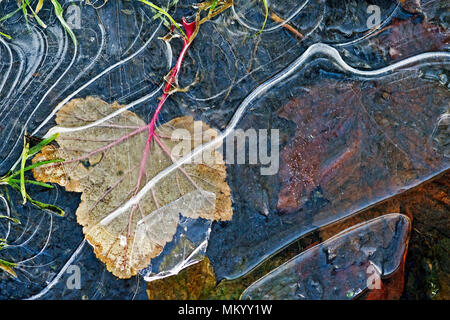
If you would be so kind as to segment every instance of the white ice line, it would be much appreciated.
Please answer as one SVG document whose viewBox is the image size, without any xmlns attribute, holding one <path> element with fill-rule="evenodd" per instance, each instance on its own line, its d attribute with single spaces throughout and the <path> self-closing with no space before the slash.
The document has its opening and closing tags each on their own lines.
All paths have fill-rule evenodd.
<svg viewBox="0 0 450 320">
<path fill-rule="evenodd" d="M 101 34 L 101 42 L 98 50 L 96 54 L 90 63 L 75 77 L 71 83 L 67 85 L 59 92 L 58 93 L 56 97 L 54 97 L 52 101 L 54 101 L 60 97 L 68 88 L 72 86 L 72 84 L 77 82 L 82 76 L 96 64 L 99 59 L 102 52 L 105 46 L 106 36 L 106 31 L 103 25 L 102 24 L 98 24 Z"/>
<path fill-rule="evenodd" d="M 343 70 L 357 75 L 369 77 L 375 76 L 394 71 L 405 66 L 427 59 L 444 58 L 450 59 L 450 53 L 444 52 L 432 52 L 420 54 L 379 69 L 367 71 L 355 69 L 346 63 L 335 48 L 322 43 L 318 43 L 311 46 L 298 58 L 288 67 L 256 88 L 251 94 L 247 96 L 238 108 L 226 129 L 222 132 L 213 140 L 196 148 L 186 155 L 159 173 L 148 182 L 135 196 L 131 198 L 122 206 L 113 211 L 100 222 L 101 225 L 107 225 L 113 220 L 137 204 L 156 183 L 173 172 L 183 165 L 189 162 L 194 158 L 206 150 L 219 145 L 234 129 L 241 118 L 247 107 L 250 103 L 264 92 L 291 75 L 310 57 L 318 53 L 326 55 L 333 59 Z"/>
<path fill-rule="evenodd" d="M 153 39 L 156 34 L 159 30 L 163 22 L 160 23 L 149 39 L 145 43 L 144 45 L 131 55 L 124 59 L 119 61 L 107 68 L 80 87 L 68 96 L 57 105 L 49 115 L 30 135 L 36 135 L 41 128 L 48 122 L 52 119 L 55 114 L 69 101 L 80 92 L 97 80 L 112 70 L 125 63 L 132 59 L 143 51 L 150 43 Z"/>
<path fill-rule="evenodd" d="M 47 138 L 51 136 L 56 133 L 66 133 L 79 131 L 91 128 L 101 124 L 116 116 L 125 111 L 149 99 L 154 96 L 162 89 L 163 85 L 160 85 L 159 87 L 150 93 L 136 100 L 131 103 L 126 105 L 103 118 L 96 121 L 83 126 L 75 127 L 62 127 L 56 126 L 50 129 L 43 138 Z"/>
</svg>

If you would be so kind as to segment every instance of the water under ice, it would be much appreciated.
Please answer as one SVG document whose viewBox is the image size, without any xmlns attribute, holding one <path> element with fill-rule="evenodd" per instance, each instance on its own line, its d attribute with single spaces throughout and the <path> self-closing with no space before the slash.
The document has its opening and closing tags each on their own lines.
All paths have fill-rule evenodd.
<svg viewBox="0 0 450 320">
<path fill-rule="evenodd" d="M 257 300 L 266 299 L 330 299 L 335 300 L 352 299 L 360 295 L 368 289 L 381 289 L 382 278 L 386 278 L 396 271 L 405 257 L 411 225 L 409 220 L 406 216 L 398 214 L 389 214 L 354 226 L 343 231 L 330 239 L 303 252 L 268 274 L 251 285 L 242 295 L 242 299 L 253 299 Z"/>
<path fill-rule="evenodd" d="M 295 36 L 274 20 L 270 20 L 265 31 L 258 37 L 254 37 L 264 17 L 257 1 L 238 0 L 234 7 L 203 26 L 185 61 L 180 79 L 181 88 L 194 83 L 188 92 L 171 95 L 160 116 L 160 124 L 179 116 L 190 115 L 225 133 L 231 129 L 280 129 L 280 154 L 288 155 L 297 149 L 305 153 L 304 163 L 319 163 L 318 167 L 298 166 L 291 178 L 301 181 L 313 174 L 308 185 L 299 184 L 291 210 L 280 210 L 279 193 L 286 185 L 286 175 L 292 162 L 287 155 L 281 163 L 280 173 L 272 176 L 260 176 L 261 165 L 227 165 L 227 179 L 233 195 L 233 221 L 213 223 L 206 254 L 210 259 L 218 279 L 239 277 L 291 242 L 311 231 L 343 218 L 412 187 L 448 169 L 448 82 L 450 53 L 440 37 L 447 34 L 448 22 L 440 17 L 448 4 L 444 1 L 432 1 L 421 16 L 404 11 L 396 1 L 378 1 L 381 11 L 381 29 L 371 30 L 366 26 L 368 1 L 278 1 L 270 4 L 272 10 L 288 21 L 303 37 Z M 2 30 L 13 36 L 12 41 L 1 37 L 0 150 L 0 172 L 5 173 L 16 163 L 21 151 L 24 131 L 42 138 L 53 125 L 55 112 L 72 98 L 96 96 L 110 103 L 117 101 L 146 121 L 152 117 L 165 77 L 182 45 L 175 39 L 168 44 L 160 40 L 168 31 L 147 7 L 131 1 L 109 1 L 98 10 L 77 1 L 80 12 L 80 26 L 73 29 L 80 45 L 75 46 L 46 6 L 40 14 L 49 27 L 44 30 L 30 21 L 30 29 L 23 28 L 23 18 L 19 15 L 3 23 Z M 113 298 L 145 298 L 143 278 L 117 281 L 95 257 L 76 221 L 74 213 L 80 201 L 79 195 L 58 187 L 53 190 L 29 189 L 38 199 L 64 207 L 67 217 L 59 218 L 30 206 L 22 207 L 16 194 L 11 194 L 11 213 L 22 221 L 21 226 L 0 220 L 0 237 L 5 235 L 11 245 L 0 257 L 19 262 L 16 280 L 0 272 L 0 297 L 27 298 Z M 66 282 L 73 272 L 73 265 L 82 269 L 82 291 L 67 290 Z M 193 19 L 188 0 L 170 11 L 178 21 L 184 16 Z M 2 1 L 0 12 L 8 12 L 16 6 L 15 1 Z M 413 33 L 406 43 L 398 34 Z M 335 85 L 340 96 L 340 101 L 333 94 Z M 70 1 L 61 1 L 67 11 Z M 326 180 L 337 176 L 351 179 Z M 410 101 L 414 102 L 412 112 L 408 111 Z M 154 1 L 161 5 L 170 1 Z M 365 192 L 357 191 L 362 184 Z M 318 92 L 318 98 L 308 92 Z"/>
</svg>

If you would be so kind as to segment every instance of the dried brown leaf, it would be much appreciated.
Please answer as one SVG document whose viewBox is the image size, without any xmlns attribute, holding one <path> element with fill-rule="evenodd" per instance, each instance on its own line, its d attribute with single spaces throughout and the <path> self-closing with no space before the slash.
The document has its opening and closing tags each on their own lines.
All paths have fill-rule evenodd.
<svg viewBox="0 0 450 320">
<path fill-rule="evenodd" d="M 153 139 L 141 183 L 138 184 L 139 170 L 148 136 L 147 129 L 131 136 L 124 141 L 109 148 L 104 148 L 116 140 L 145 126 L 145 122 L 133 112 L 125 111 L 101 124 L 78 131 L 62 132 L 56 140 L 60 148 L 46 147 L 33 160 L 34 162 L 56 158 L 63 158 L 66 162 L 37 168 L 33 173 L 38 181 L 54 182 L 64 186 L 69 191 L 82 192 L 80 204 L 76 212 L 77 220 L 82 226 L 86 239 L 93 245 L 97 257 L 106 264 L 108 270 L 119 278 L 128 278 L 149 265 L 151 259 L 161 253 L 166 243 L 171 241 L 178 225 L 179 213 L 190 218 L 203 218 L 213 220 L 231 220 L 232 212 L 229 186 L 226 181 L 226 170 L 221 154 L 215 151 L 210 152 L 214 161 L 206 164 L 190 163 L 159 181 L 153 189 L 134 207 L 105 225 L 102 220 L 140 191 L 145 184 L 180 157 L 178 150 L 182 141 L 189 151 L 205 141 L 208 135 L 217 135 L 216 131 L 200 121 L 194 121 L 192 117 L 178 117 L 160 126 L 156 130 L 160 141 L 165 145 L 166 151 L 174 151 L 169 154 Z M 75 127 L 86 126 L 121 108 L 117 103 L 111 105 L 98 98 L 88 97 L 84 99 L 74 99 L 57 112 L 56 121 L 58 127 Z M 170 139 L 176 129 L 183 133 L 179 139 Z M 202 135 L 195 135 L 194 127 L 200 127 Z M 100 148 L 102 152 L 92 153 Z"/>
</svg>

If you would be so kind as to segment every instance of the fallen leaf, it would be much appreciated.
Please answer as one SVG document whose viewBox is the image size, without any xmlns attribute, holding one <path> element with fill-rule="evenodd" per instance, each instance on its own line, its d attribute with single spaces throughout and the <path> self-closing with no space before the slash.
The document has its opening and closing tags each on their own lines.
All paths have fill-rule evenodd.
<svg viewBox="0 0 450 320">
<path fill-rule="evenodd" d="M 413 13 L 417 13 L 421 12 L 421 2 L 423 2 L 422 0 L 399 0 L 401 7 L 407 11 Z M 428 1 L 430 0 L 426 0 L 425 2 Z"/>
<path fill-rule="evenodd" d="M 75 99 L 66 104 L 56 115 L 57 128 L 70 128 L 86 126 L 84 130 L 61 132 L 56 141 L 60 147 L 47 146 L 34 158 L 33 162 L 62 157 L 66 161 L 60 164 L 38 167 L 33 173 L 37 181 L 55 182 L 65 187 L 67 191 L 81 192 L 81 202 L 76 212 L 78 223 L 82 225 L 86 239 L 93 245 L 97 257 L 106 264 L 107 269 L 119 278 L 128 278 L 149 265 L 151 259 L 159 255 L 167 243 L 171 241 L 176 231 L 180 213 L 186 217 L 214 220 L 231 220 L 232 212 L 229 186 L 226 182 L 226 170 L 221 153 L 211 151 L 212 163 L 191 163 L 183 166 L 158 182 L 138 203 L 110 222 L 105 223 L 105 218 L 139 192 L 146 183 L 184 154 L 179 153 L 181 144 L 188 152 L 211 136 L 217 135 L 216 131 L 199 121 L 194 121 L 192 117 L 182 117 L 176 118 L 156 128 L 157 136 L 151 141 L 151 148 L 142 175 L 139 174 L 142 163 L 143 154 L 148 136 L 145 122 L 133 112 L 125 111 L 107 121 L 88 127 L 94 122 L 112 113 L 122 106 L 115 103 L 110 105 L 98 98 L 88 97 L 84 99 Z M 195 128 L 200 128 L 200 136 L 196 135 Z M 173 133 L 177 133 L 177 139 L 172 139 Z M 124 136 L 128 137 L 119 143 L 119 139 Z"/>
</svg>

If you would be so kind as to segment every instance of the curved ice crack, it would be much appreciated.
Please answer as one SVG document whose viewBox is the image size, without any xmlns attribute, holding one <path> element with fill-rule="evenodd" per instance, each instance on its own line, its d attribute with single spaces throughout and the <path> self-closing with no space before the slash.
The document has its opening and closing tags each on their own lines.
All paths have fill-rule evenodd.
<svg viewBox="0 0 450 320">
<path fill-rule="evenodd" d="M 188 154 L 177 161 L 159 173 L 148 182 L 135 196 L 131 198 L 123 205 L 112 212 L 102 220 L 100 222 L 101 225 L 107 225 L 117 217 L 126 212 L 139 202 L 146 194 L 149 191 L 162 179 L 207 150 L 218 146 L 234 130 L 250 103 L 257 98 L 263 93 L 281 81 L 289 77 L 312 56 L 318 54 L 323 54 L 328 56 L 334 60 L 342 70 L 359 76 L 370 77 L 376 76 L 392 72 L 403 67 L 423 60 L 441 58 L 445 58 L 450 59 L 450 53 L 446 52 L 435 52 L 423 53 L 403 60 L 382 68 L 374 70 L 360 70 L 352 67 L 344 61 L 336 49 L 328 45 L 322 43 L 318 43 L 311 46 L 288 67 L 276 75 L 259 86 L 245 98 L 236 111 L 226 129 L 222 132 L 214 139 L 207 143 L 197 147 Z"/>
</svg>

